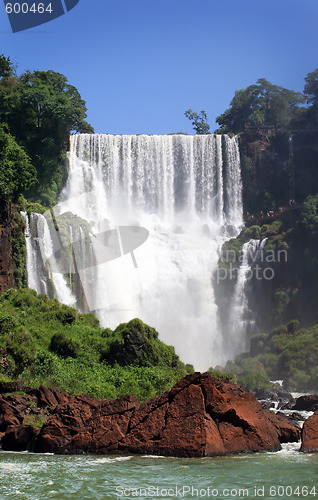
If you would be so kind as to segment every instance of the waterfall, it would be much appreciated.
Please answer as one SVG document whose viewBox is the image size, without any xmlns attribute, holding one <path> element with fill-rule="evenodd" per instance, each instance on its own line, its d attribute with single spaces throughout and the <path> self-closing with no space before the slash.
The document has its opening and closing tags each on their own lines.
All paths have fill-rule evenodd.
<svg viewBox="0 0 318 500">
<path fill-rule="evenodd" d="M 237 273 L 237 279 L 231 304 L 229 316 L 230 344 L 228 351 L 230 358 L 234 357 L 239 351 L 243 352 L 249 350 L 249 339 L 255 325 L 255 320 L 248 306 L 247 290 L 248 282 L 253 278 L 254 270 L 254 264 L 262 260 L 264 247 L 268 238 L 261 240 L 251 239 L 243 245 L 242 250 L 241 264 Z"/>
<path fill-rule="evenodd" d="M 62 303 L 69 305 L 75 305 L 76 300 L 68 286 L 56 260 L 54 256 L 52 236 L 47 219 L 43 215 L 36 213 L 32 213 L 30 222 L 26 212 L 20 212 L 26 222 L 25 234 L 27 258 L 27 277 L 28 287 L 34 289 L 38 293 L 42 293 L 54 296 Z M 49 289 L 51 284 L 52 291 Z"/>
<path fill-rule="evenodd" d="M 57 275 L 70 283 L 78 308 L 83 311 L 94 311 L 103 326 L 113 328 L 122 322 L 138 317 L 158 330 L 160 340 L 173 345 L 183 361 L 191 363 L 198 369 L 203 370 L 228 358 L 218 326 L 218 318 L 211 278 L 218 261 L 218 250 L 225 240 L 237 234 L 242 223 L 242 192 L 238 142 L 237 138 L 217 135 L 168 135 L 164 136 L 132 135 L 80 134 L 71 136 L 68 180 L 61 194 L 59 203 L 53 210 L 53 222 L 49 223 L 52 243 L 51 258 L 42 247 L 42 253 L 52 267 L 59 268 L 59 273 L 51 272 L 57 295 Z"/>
<path fill-rule="evenodd" d="M 39 293 L 47 293 L 46 281 L 41 274 L 40 270 L 42 267 L 42 258 L 40 268 L 39 268 L 37 260 L 36 239 L 31 237 L 31 231 L 30 224 L 27 212 L 20 211 L 21 214 L 25 221 L 25 230 L 24 232 L 26 244 L 26 257 L 27 277 L 27 281 L 28 287 L 35 290 Z M 32 214 L 31 217 L 33 219 L 39 214 Z"/>
</svg>

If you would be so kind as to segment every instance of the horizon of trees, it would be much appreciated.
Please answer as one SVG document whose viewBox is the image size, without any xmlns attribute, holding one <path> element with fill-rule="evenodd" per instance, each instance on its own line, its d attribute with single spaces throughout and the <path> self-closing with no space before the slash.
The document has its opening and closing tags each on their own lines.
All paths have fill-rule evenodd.
<svg viewBox="0 0 318 500">
<path fill-rule="evenodd" d="M 227 110 L 216 118 L 219 127 L 214 133 L 232 133 L 236 134 L 244 131 L 247 124 L 251 126 L 272 125 L 275 129 L 318 128 L 318 68 L 305 77 L 304 92 L 296 92 L 273 84 L 264 78 L 257 80 L 256 84 L 249 85 L 246 89 L 237 90 Z M 191 121 L 196 134 L 203 134 L 210 133 L 206 113 L 203 109 L 199 114 L 189 109 L 184 114 Z"/>
</svg>

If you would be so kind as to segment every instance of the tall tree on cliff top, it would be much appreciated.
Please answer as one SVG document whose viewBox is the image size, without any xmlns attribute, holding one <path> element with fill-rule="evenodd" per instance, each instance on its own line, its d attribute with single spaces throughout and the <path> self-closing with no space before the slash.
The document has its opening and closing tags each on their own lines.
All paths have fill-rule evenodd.
<svg viewBox="0 0 318 500">
<path fill-rule="evenodd" d="M 4 122 L 9 125 L 10 133 L 15 137 L 18 144 L 24 147 L 36 168 L 39 181 L 36 192 L 33 192 L 34 197 L 45 203 L 51 204 L 55 202 L 59 191 L 65 180 L 66 171 L 64 165 L 70 131 L 92 133 L 93 129 L 85 120 L 87 111 L 85 102 L 81 97 L 77 89 L 69 83 L 64 75 L 51 71 L 27 71 L 18 77 L 15 73 L 9 58 L 0 55 L 0 119 L 0 123 Z"/>
<path fill-rule="evenodd" d="M 299 109 L 299 105 L 305 102 L 303 94 L 286 89 L 272 84 L 265 79 L 259 79 L 255 84 L 241 90 L 235 92 L 235 95 L 231 102 L 230 108 L 215 119 L 220 126 L 218 132 L 225 133 L 231 132 L 236 133 L 243 131 L 246 124 L 257 126 L 263 124 L 269 124 L 273 125 L 277 128 L 288 128 L 297 116 Z"/>
<path fill-rule="evenodd" d="M 306 97 L 306 101 L 309 107 L 303 110 L 302 118 L 303 122 L 302 124 L 306 127 L 311 127 L 318 128 L 318 68 L 316 70 L 308 74 L 305 79 L 306 83 L 304 89 L 304 93 Z"/>
<path fill-rule="evenodd" d="M 205 111 L 203 109 L 199 114 L 195 112 L 192 111 L 192 109 L 189 109 L 183 114 L 191 121 L 196 134 L 210 134 L 210 126 L 207 121 L 207 115 Z"/>
</svg>

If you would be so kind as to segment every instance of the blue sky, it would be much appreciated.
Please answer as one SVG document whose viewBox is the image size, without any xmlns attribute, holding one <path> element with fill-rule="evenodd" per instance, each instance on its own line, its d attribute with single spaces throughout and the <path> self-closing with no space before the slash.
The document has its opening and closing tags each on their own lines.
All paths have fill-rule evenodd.
<svg viewBox="0 0 318 500">
<path fill-rule="evenodd" d="M 191 124 L 184 116 L 184 111 L 190 108 L 199 112 L 202 108 L 207 112 L 212 131 L 215 127 L 215 117 L 228 108 L 235 91 L 251 84 L 263 77 L 275 84 L 298 91 L 303 91 L 305 75 L 318 67 L 318 0 L 190 0 L 81 0 L 68 14 L 39 27 L 13 34 L 2 1 L 0 5 L 0 51 L 18 65 L 18 73 L 28 69 L 52 70 L 65 74 L 71 84 L 76 86 L 87 103 L 89 121 L 98 133 L 133 134 L 162 134 L 176 132 L 193 133 Z"/>
</svg>

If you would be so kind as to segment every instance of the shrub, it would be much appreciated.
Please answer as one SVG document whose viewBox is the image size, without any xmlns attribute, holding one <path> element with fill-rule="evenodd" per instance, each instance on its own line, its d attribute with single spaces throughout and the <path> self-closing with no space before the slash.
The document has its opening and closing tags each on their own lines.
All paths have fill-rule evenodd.
<svg viewBox="0 0 318 500">
<path fill-rule="evenodd" d="M 250 391 L 254 391 L 258 389 L 262 389 L 266 390 L 270 388 L 271 387 L 270 380 L 268 376 L 261 373 L 247 373 L 249 374 L 239 376 L 238 381 L 239 385 L 240 385 L 246 390 Z"/>
<path fill-rule="evenodd" d="M 51 351 L 64 358 L 68 357 L 77 358 L 80 348 L 76 342 L 71 339 L 66 337 L 64 333 L 57 333 L 52 336 L 49 348 Z"/>
</svg>

